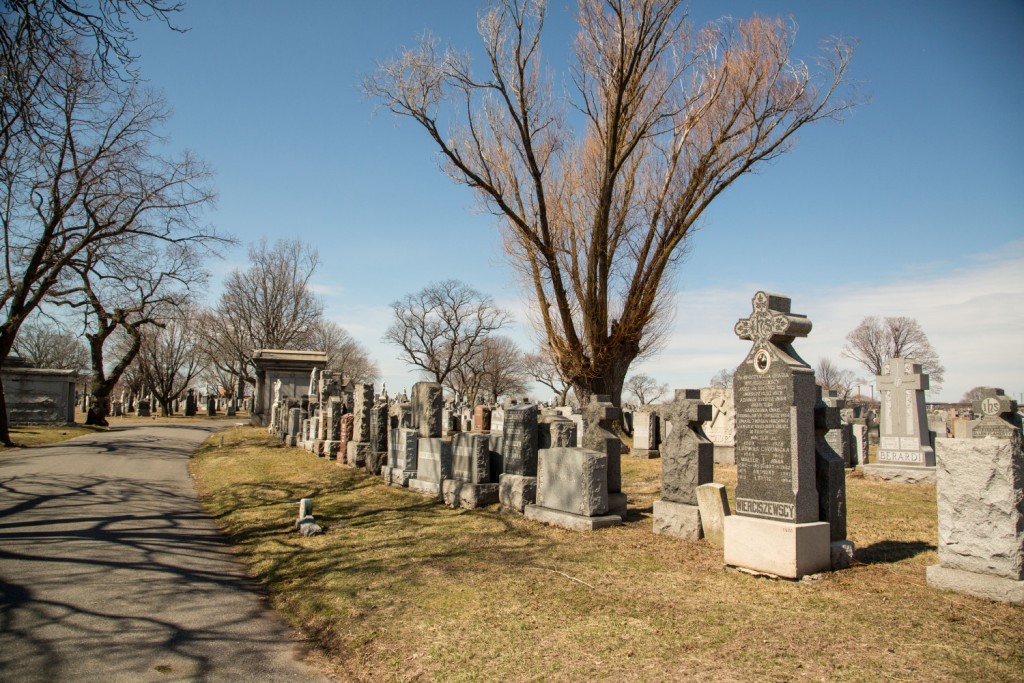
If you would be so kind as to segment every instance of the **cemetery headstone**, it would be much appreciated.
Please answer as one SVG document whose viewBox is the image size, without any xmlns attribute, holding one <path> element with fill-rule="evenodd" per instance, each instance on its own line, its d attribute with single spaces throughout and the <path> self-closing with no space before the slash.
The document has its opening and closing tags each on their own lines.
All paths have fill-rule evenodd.
<svg viewBox="0 0 1024 683">
<path fill-rule="evenodd" d="M 187 417 L 194 417 L 197 412 L 197 398 L 193 390 L 189 388 L 185 401 L 185 406 L 184 415 Z"/>
<path fill-rule="evenodd" d="M 525 515 L 529 519 L 573 530 L 590 531 L 623 523 L 620 515 L 608 514 L 607 453 L 583 448 L 553 448 L 540 450 L 539 455 L 536 503 L 525 506 Z"/>
<path fill-rule="evenodd" d="M 621 418 L 621 410 L 613 405 L 608 395 L 593 395 L 583 411 L 583 432 L 579 442 L 582 448 L 605 453 L 608 457 L 607 473 L 609 497 L 609 511 L 613 514 L 618 514 L 625 518 L 627 510 L 626 495 L 621 493 L 621 442 L 614 430 L 614 421 Z"/>
<path fill-rule="evenodd" d="M 499 496 L 501 504 L 505 508 L 522 512 L 526 505 L 534 503 L 536 499 L 537 473 L 538 409 L 534 404 L 513 406 L 503 411 L 502 455 L 503 471 L 499 479 Z M 492 413 L 492 432 L 494 426 Z"/>
<path fill-rule="evenodd" d="M 921 365 L 908 359 L 894 358 L 883 366 L 882 374 L 877 377 L 877 384 L 880 396 L 879 437 L 876 463 L 866 465 L 864 469 L 865 476 L 909 483 L 933 483 L 935 479 L 935 456 L 927 423 L 924 392 L 929 386 L 929 377 L 922 372 Z"/>
<path fill-rule="evenodd" d="M 736 412 L 736 513 L 725 519 L 725 561 L 728 565 L 793 579 L 831 568 L 830 524 L 819 521 L 819 504 L 816 486 L 814 411 L 816 399 L 814 372 L 797 354 L 791 342 L 810 333 L 812 324 L 805 316 L 791 313 L 791 300 L 783 295 L 760 291 L 753 296 L 751 316 L 738 321 L 734 329 L 740 339 L 752 341 L 751 349 L 734 374 L 734 392 Z"/>
<path fill-rule="evenodd" d="M 451 477 L 442 481 L 442 495 L 446 504 L 452 507 L 476 508 L 499 502 L 498 483 L 491 483 L 489 438 L 486 434 L 471 432 L 456 434 L 452 440 L 453 462 Z"/>
<path fill-rule="evenodd" d="M 736 431 L 735 406 L 732 387 L 705 387 L 700 390 L 701 400 L 711 406 L 711 419 L 703 425 L 704 434 L 714 445 L 715 462 L 721 464 L 735 464 L 735 447 Z"/>
<path fill-rule="evenodd" d="M 443 433 L 443 409 L 444 403 L 442 386 L 434 382 L 418 382 L 413 385 L 412 392 L 412 405 L 414 426 L 418 429 L 420 436 L 424 438 L 432 438 L 441 437 Z"/>
<path fill-rule="evenodd" d="M 1024 455 L 1022 451 L 1021 430 L 1014 420 L 1006 420 L 1008 399 L 1000 393 L 985 396 L 980 400 L 983 417 L 980 426 L 998 433 L 969 439 L 944 439 L 937 442 L 936 490 L 938 519 L 939 563 L 926 569 L 928 584 L 933 587 L 1011 603 L 1024 604 Z"/>
<path fill-rule="evenodd" d="M 633 419 L 633 447 L 630 452 L 631 456 L 641 458 L 659 458 L 659 419 L 656 407 L 652 405 L 646 405 L 635 411 Z"/>
<path fill-rule="evenodd" d="M 488 432 L 491 428 L 491 411 L 489 407 L 481 405 L 475 407 L 473 417 L 473 432 Z"/>
<path fill-rule="evenodd" d="M 409 480 L 416 476 L 418 455 L 418 430 L 406 427 L 397 427 L 392 429 L 389 442 L 389 452 L 388 465 L 381 468 L 381 475 L 386 483 L 403 487 L 408 486 Z"/>
<path fill-rule="evenodd" d="M 981 397 L 973 403 L 973 409 L 976 414 L 981 415 L 980 419 L 973 427 L 970 438 L 981 439 L 989 437 L 1000 439 L 1012 439 L 1021 431 L 1021 419 L 1018 409 L 1017 402 L 1006 396 L 1004 390 L 997 388 L 983 388 Z"/>
<path fill-rule="evenodd" d="M 430 438 L 418 437 L 417 467 L 415 476 L 410 478 L 408 482 L 408 488 L 429 496 L 440 497 L 442 481 L 452 477 L 452 465 L 453 459 L 452 442 L 438 437 Z"/>
<path fill-rule="evenodd" d="M 139 399 L 137 406 L 137 416 L 142 417 L 150 417 L 152 413 L 151 412 L 151 402 L 147 399 Z"/>
<path fill-rule="evenodd" d="M 702 425 L 711 418 L 711 406 L 700 401 L 700 390 L 677 390 L 673 402 L 658 407 L 660 420 L 672 424 L 672 429 L 661 441 L 662 475 L 661 499 L 653 503 L 653 532 L 689 540 L 700 539 L 703 535 L 696 488 L 713 481 L 714 454 L 713 445 L 702 432 Z"/>
</svg>

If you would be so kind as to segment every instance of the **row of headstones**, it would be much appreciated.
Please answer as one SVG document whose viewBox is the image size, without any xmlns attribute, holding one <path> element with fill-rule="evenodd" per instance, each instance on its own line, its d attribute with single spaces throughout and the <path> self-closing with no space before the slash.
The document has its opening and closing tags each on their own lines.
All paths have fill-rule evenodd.
<svg viewBox="0 0 1024 683">
<path fill-rule="evenodd" d="M 150 396 L 144 396 L 137 399 L 131 395 L 122 394 L 121 400 L 111 402 L 111 415 L 117 417 L 133 414 L 139 417 L 151 417 L 156 401 Z M 228 417 L 236 416 L 239 405 L 238 398 L 223 398 L 210 395 L 205 397 L 206 415 L 211 417 L 217 415 L 219 410 L 223 410 Z M 176 415 L 183 407 L 185 417 L 196 416 L 200 398 L 190 389 L 184 399 L 174 399 L 170 407 L 170 412 Z M 88 413 L 91 401 L 89 396 L 84 396 L 81 401 L 82 413 Z M 246 399 L 245 404 L 248 409 L 250 399 Z"/>
</svg>

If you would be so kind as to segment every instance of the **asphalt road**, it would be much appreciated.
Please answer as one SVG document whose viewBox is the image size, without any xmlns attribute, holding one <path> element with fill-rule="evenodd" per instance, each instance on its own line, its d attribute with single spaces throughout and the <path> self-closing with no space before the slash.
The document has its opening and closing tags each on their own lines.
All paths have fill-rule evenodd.
<svg viewBox="0 0 1024 683">
<path fill-rule="evenodd" d="M 301 659 L 301 653 L 286 624 L 262 600 L 211 519 L 200 508 L 187 467 L 190 453 L 225 421 L 183 425 L 128 426 L 46 447 L 0 452 L 0 681 L 247 681 L 252 682 L 325 680 Z"/>
</svg>

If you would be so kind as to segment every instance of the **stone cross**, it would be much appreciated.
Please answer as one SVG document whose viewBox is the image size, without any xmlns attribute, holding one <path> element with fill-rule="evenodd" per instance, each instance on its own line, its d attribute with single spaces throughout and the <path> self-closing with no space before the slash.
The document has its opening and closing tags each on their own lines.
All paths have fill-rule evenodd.
<svg viewBox="0 0 1024 683">
<path fill-rule="evenodd" d="M 921 365 L 910 360 L 896 357 L 883 366 L 882 373 L 876 379 L 881 399 L 880 438 L 878 453 L 878 464 L 934 467 L 934 452 L 930 444 L 923 391 L 929 388 L 928 376 L 922 373 Z"/>
<path fill-rule="evenodd" d="M 614 432 L 613 420 L 621 419 L 622 411 L 611 403 L 611 397 L 607 395 L 592 395 L 590 402 L 583 408 L 583 428 L 580 442 L 581 448 L 597 451 L 607 455 L 608 489 L 609 493 L 617 493 L 621 491 L 621 442 Z"/>
<path fill-rule="evenodd" d="M 658 412 L 663 424 L 670 422 L 673 428 L 669 434 L 663 434 L 661 446 L 662 464 L 662 499 L 678 503 L 697 505 L 696 487 L 713 481 L 713 446 L 706 438 L 702 430 L 702 424 L 711 418 L 711 406 L 700 401 L 700 390 L 677 390 L 673 402 L 658 407 Z"/>
<path fill-rule="evenodd" d="M 739 338 L 752 341 L 755 348 L 766 348 L 769 344 L 780 345 L 790 344 L 797 337 L 806 337 L 812 329 L 812 323 L 803 315 L 791 314 L 791 299 L 780 294 L 758 291 L 752 299 L 752 312 L 749 318 L 738 320 L 734 329 Z"/>
</svg>

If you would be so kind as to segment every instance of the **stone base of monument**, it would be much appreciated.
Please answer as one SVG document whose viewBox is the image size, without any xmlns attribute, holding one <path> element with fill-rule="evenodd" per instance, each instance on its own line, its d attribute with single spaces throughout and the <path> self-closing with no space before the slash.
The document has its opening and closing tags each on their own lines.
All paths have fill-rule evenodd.
<svg viewBox="0 0 1024 683">
<path fill-rule="evenodd" d="M 503 508 L 513 510 L 522 513 L 527 505 L 535 503 L 537 492 L 537 477 L 533 477 L 504 473 L 499 476 L 499 500 Z"/>
<path fill-rule="evenodd" d="M 414 478 L 410 478 L 408 481 L 408 486 L 409 490 L 433 497 L 438 497 L 440 494 L 440 486 L 438 482 L 434 481 L 421 480 Z"/>
<path fill-rule="evenodd" d="M 855 544 L 851 541 L 844 539 L 845 540 L 834 541 L 830 544 L 831 564 L 832 571 L 836 571 L 849 568 L 855 556 Z"/>
<path fill-rule="evenodd" d="M 442 483 L 442 494 L 445 504 L 451 507 L 461 507 L 467 509 L 473 509 L 490 505 L 499 502 L 499 485 L 492 483 L 477 484 L 454 479 L 445 479 Z"/>
<path fill-rule="evenodd" d="M 323 446 L 323 452 L 326 457 L 331 460 L 336 460 L 340 452 L 341 442 L 334 440 L 326 440 L 322 442 Z"/>
<path fill-rule="evenodd" d="M 597 516 L 585 516 L 531 504 L 525 506 L 524 513 L 527 519 L 575 531 L 592 531 L 607 527 L 621 525 L 623 521 L 621 516 L 612 514 Z"/>
<path fill-rule="evenodd" d="M 296 447 L 297 443 L 297 437 L 290 435 L 285 437 L 285 445 L 288 447 Z"/>
<path fill-rule="evenodd" d="M 724 521 L 724 562 L 728 565 L 786 578 L 794 579 L 831 569 L 830 525 L 825 522 L 797 524 L 737 515 L 730 515 Z"/>
<path fill-rule="evenodd" d="M 642 459 L 653 459 L 660 458 L 660 452 L 657 450 L 637 449 L 633 449 L 628 453 L 632 457 Z"/>
<path fill-rule="evenodd" d="M 926 483 L 932 484 L 936 482 L 935 467 L 922 467 L 881 464 L 866 464 L 863 468 L 864 477 L 879 479 L 901 483 L 915 484 Z"/>
<path fill-rule="evenodd" d="M 926 567 L 927 584 L 934 589 L 949 590 L 982 598 L 1016 604 L 1024 604 L 1024 581 L 988 574 L 984 574 L 936 565 Z"/>
<path fill-rule="evenodd" d="M 402 487 L 407 487 L 410 479 L 414 477 L 417 472 L 403 470 L 399 468 L 395 468 L 384 466 L 381 469 L 381 476 L 386 484 Z"/>
<path fill-rule="evenodd" d="M 663 500 L 655 500 L 653 504 L 653 533 L 661 535 L 666 535 L 685 540 L 697 540 L 703 537 L 700 512 L 698 506 Z"/>
<path fill-rule="evenodd" d="M 344 464 L 354 467 L 361 467 L 365 466 L 367 456 L 371 451 L 371 444 L 368 442 L 358 442 L 350 441 L 347 446 L 347 456 Z"/>
<path fill-rule="evenodd" d="M 735 444 L 728 444 L 730 445 L 716 443 L 714 446 L 713 456 L 715 464 L 722 464 L 735 465 Z"/>
<path fill-rule="evenodd" d="M 367 473 L 373 476 L 378 476 L 385 465 L 388 461 L 388 453 L 380 451 L 369 451 L 366 456 L 365 466 Z"/>
<path fill-rule="evenodd" d="M 623 493 L 608 493 L 608 514 L 613 515 L 617 515 L 625 520 L 627 513 L 627 496 Z"/>
</svg>

